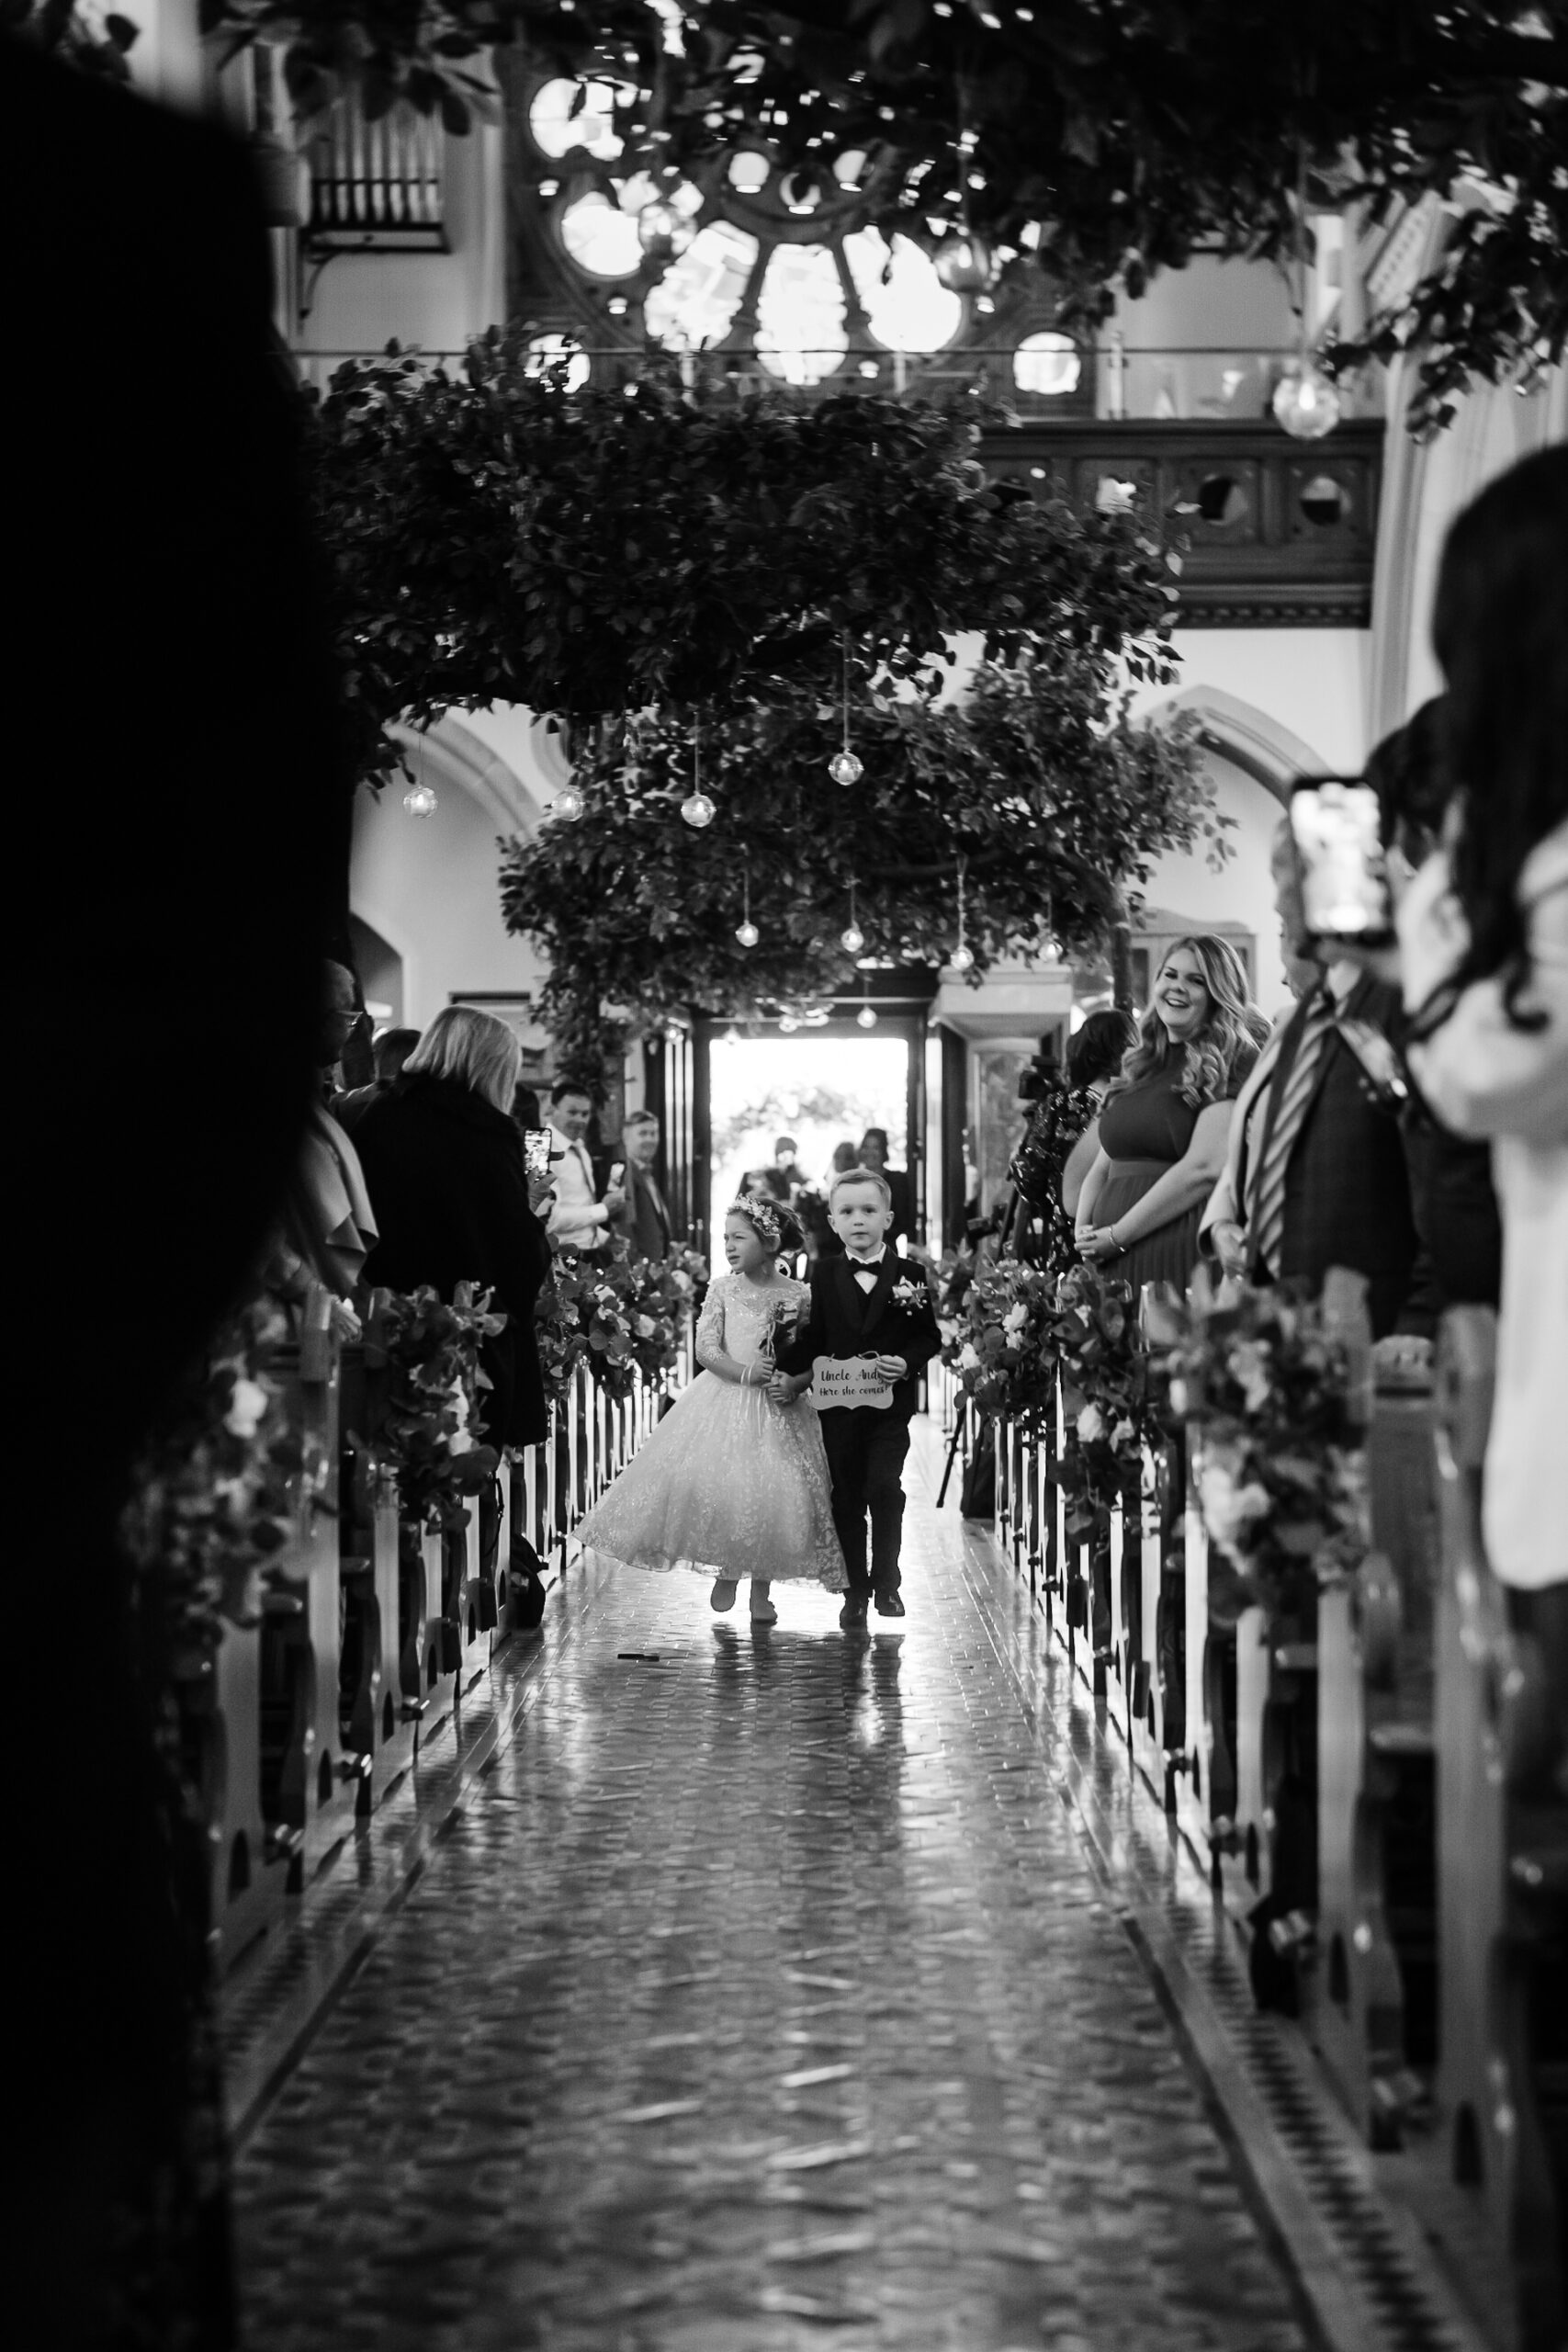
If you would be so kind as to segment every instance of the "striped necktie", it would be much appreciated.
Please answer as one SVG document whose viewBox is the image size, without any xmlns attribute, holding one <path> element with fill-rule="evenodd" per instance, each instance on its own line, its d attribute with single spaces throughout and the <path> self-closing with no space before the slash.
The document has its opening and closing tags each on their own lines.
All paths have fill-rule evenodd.
<svg viewBox="0 0 1568 2352">
<path fill-rule="evenodd" d="M 1270 1132 L 1250 1193 L 1247 1221 L 1253 1262 L 1270 1278 L 1277 1278 L 1285 1222 L 1286 1182 L 1289 1164 L 1302 1130 L 1337 1014 L 1336 1001 L 1326 988 L 1321 988 L 1308 1002 L 1295 1057 L 1285 1077 Z"/>
</svg>

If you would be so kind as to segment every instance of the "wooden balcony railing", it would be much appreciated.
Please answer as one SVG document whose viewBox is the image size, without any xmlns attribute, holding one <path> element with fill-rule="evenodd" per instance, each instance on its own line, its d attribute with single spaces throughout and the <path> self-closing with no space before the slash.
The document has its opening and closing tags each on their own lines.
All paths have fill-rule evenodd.
<svg viewBox="0 0 1568 2352">
<path fill-rule="evenodd" d="M 1384 426 L 1377 420 L 1347 421 L 1318 444 L 1293 441 L 1271 421 L 1032 420 L 983 439 L 978 454 L 995 478 L 1022 481 L 1037 492 L 1051 485 L 1082 509 L 1120 504 L 1142 513 L 1167 537 L 1185 540 L 1178 627 L 1368 627 L 1370 623 Z"/>
</svg>

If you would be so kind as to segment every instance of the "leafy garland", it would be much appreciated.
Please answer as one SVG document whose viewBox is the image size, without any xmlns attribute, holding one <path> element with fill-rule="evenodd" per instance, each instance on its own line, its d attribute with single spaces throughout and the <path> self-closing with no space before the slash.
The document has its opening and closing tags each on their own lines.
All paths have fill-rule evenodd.
<svg viewBox="0 0 1568 2352">
<path fill-rule="evenodd" d="M 966 705 L 948 706 L 876 687 L 856 697 L 851 732 L 864 775 L 850 793 L 833 783 L 828 765 L 842 737 L 827 677 L 739 710 L 701 736 L 702 780 L 717 810 L 711 826 L 694 832 L 677 814 L 694 780 L 692 731 L 683 714 L 656 714 L 592 745 L 573 772 L 585 815 L 503 851 L 501 896 L 507 927 L 536 941 L 550 966 L 543 1009 L 569 1066 L 589 1069 L 688 1007 L 727 1018 L 859 989 L 858 956 L 940 967 L 956 938 L 961 876 L 976 979 L 1001 953 L 1039 953 L 1047 925 L 1068 954 L 1097 950 L 1163 848 L 1205 842 L 1215 864 L 1230 853 L 1190 729 L 1132 727 L 1097 651 L 1069 647 L 978 672 Z M 842 948 L 852 883 L 863 947 Z M 760 936 L 750 948 L 737 936 L 748 909 Z"/>
<path fill-rule="evenodd" d="M 679 49 L 659 0 L 462 0 L 390 10 L 379 0 L 202 0 L 202 28 L 224 28 L 235 43 L 282 34 L 289 91 L 307 112 L 355 82 L 373 119 L 400 97 L 462 131 L 483 101 L 488 51 L 521 40 L 534 65 L 611 83 L 628 169 L 701 174 L 739 135 L 763 139 L 800 175 L 825 178 L 840 154 L 863 154 L 865 214 L 885 230 L 931 242 L 965 215 L 1018 278 L 1042 266 L 1066 292 L 1063 315 L 1093 321 L 1201 251 L 1279 259 L 1295 253 L 1298 173 L 1309 164 L 1314 201 L 1363 203 L 1375 221 L 1429 195 L 1463 214 L 1432 270 L 1372 323 L 1361 347 L 1386 358 L 1413 346 L 1423 354 L 1414 421 L 1422 430 L 1444 423 L 1468 383 L 1559 360 L 1568 339 L 1568 63 L 1562 1 L 1473 0 L 1449 9 L 1413 7 L 1408 0 L 1327 0 L 1282 24 L 1278 0 L 1149 0 L 1136 10 L 1065 0 L 1025 10 L 972 0 L 873 0 L 853 7 L 713 0 L 682 8 Z M 1454 199 L 1483 180 L 1493 196 L 1468 211 Z"/>
<path fill-rule="evenodd" d="M 381 779 L 397 761 L 386 729 L 499 701 L 521 704 L 580 725 L 657 707 L 728 709 L 804 682 L 819 692 L 836 675 L 840 637 L 850 637 L 859 674 L 910 678 L 940 663 L 955 631 L 981 632 L 987 657 L 1013 662 L 1032 639 L 1124 660 L 1131 677 L 1166 680 L 1176 590 L 1163 550 L 1133 515 L 1089 514 L 988 481 L 974 451 L 983 420 L 862 393 L 803 403 L 786 393 L 686 392 L 671 367 L 620 390 L 569 391 L 530 355 L 526 328 L 490 330 L 455 374 L 399 351 L 342 367 L 312 414 L 314 508 L 333 564 L 336 634 L 360 773 Z"/>
<path fill-rule="evenodd" d="M 157 1578 L 175 1674 L 186 1675 L 216 1650 L 223 1623 L 250 1624 L 259 1616 L 262 1572 L 295 1532 L 301 1447 L 272 1366 L 289 1336 L 288 1318 L 276 1302 L 264 1293 L 243 1303 L 220 1326 L 186 1382 L 135 1472 L 133 1495 L 120 1520 L 121 1539 L 139 1569 Z"/>
<path fill-rule="evenodd" d="M 536 1333 L 547 1391 L 558 1403 L 565 1400 L 577 1365 L 584 1362 L 597 1384 L 614 1399 L 628 1396 L 637 1385 L 657 1387 L 679 1362 L 679 1338 L 691 1318 L 696 1289 L 707 1280 L 707 1263 L 695 1250 L 679 1250 L 664 1260 L 634 1259 L 626 1243 L 617 1238 L 606 1257 L 560 1250 L 536 1304 Z"/>
<path fill-rule="evenodd" d="M 474 1297 L 470 1284 L 459 1283 L 450 1305 L 430 1285 L 421 1285 L 411 1294 L 378 1293 L 365 1341 L 367 1369 L 380 1375 L 374 1429 L 368 1434 L 378 1473 L 396 1483 L 401 1517 L 421 1522 L 433 1532 L 461 1528 L 468 1523 L 467 1498 L 481 1490 L 495 1474 L 500 1451 L 483 1441 L 481 1393 L 491 1385 L 479 1362 L 481 1344 L 503 1329 L 507 1317 L 489 1311 L 489 1291 Z"/>
<path fill-rule="evenodd" d="M 1209 1581 L 1211 1616 L 1224 1623 L 1256 1602 L 1274 1618 L 1307 1612 L 1317 1587 L 1353 1573 L 1369 1545 L 1363 1429 L 1355 1413 L 1347 1347 L 1326 1333 L 1318 1304 L 1292 1301 L 1274 1291 L 1247 1291 L 1232 1305 L 1194 1292 L 1192 1305 L 1167 1308 L 1169 1336 L 1155 1363 L 1155 1383 L 1171 1419 L 1196 1433 L 1196 1489 L 1212 1545 Z"/>
</svg>

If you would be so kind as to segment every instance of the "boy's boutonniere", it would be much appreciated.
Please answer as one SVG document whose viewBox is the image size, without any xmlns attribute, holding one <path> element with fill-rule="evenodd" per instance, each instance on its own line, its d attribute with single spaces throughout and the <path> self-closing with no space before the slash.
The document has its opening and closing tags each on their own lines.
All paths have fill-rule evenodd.
<svg viewBox="0 0 1568 2352">
<path fill-rule="evenodd" d="M 898 1306 L 911 1310 L 926 1300 L 929 1295 L 925 1283 L 905 1275 L 896 1283 L 891 1293 L 892 1299 Z"/>
</svg>

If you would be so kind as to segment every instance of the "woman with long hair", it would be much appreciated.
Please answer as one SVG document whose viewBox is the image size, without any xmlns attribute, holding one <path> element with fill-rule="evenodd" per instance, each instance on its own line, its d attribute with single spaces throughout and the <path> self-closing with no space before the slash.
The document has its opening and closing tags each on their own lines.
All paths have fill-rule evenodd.
<svg viewBox="0 0 1568 2352">
<path fill-rule="evenodd" d="M 1114 1272 L 1138 1290 L 1145 1282 L 1165 1281 L 1185 1288 L 1197 1258 L 1200 1213 L 1224 1167 L 1235 1097 L 1258 1054 L 1256 1021 L 1244 969 L 1235 949 L 1220 937 L 1199 933 L 1175 942 L 1162 961 L 1140 1029 L 1100 1113 L 1100 1147 L 1078 1197 L 1076 1235 L 1083 1258 Z"/>
<path fill-rule="evenodd" d="M 1459 1135 L 1489 1138 L 1504 1236 L 1496 1391 L 1485 1469 L 1483 1520 L 1489 1559 L 1522 1621 L 1540 1633 L 1553 1661 L 1560 1714 L 1568 1701 L 1568 1450 L 1562 1443 L 1564 1397 L 1568 1397 L 1568 448 L 1559 445 L 1526 459 L 1487 487 L 1452 526 L 1440 565 L 1433 624 L 1434 645 L 1446 677 L 1444 762 L 1457 786 L 1444 825 L 1444 843 L 1410 883 L 1397 910 L 1405 1004 L 1415 1018 L 1408 1059 L 1427 1102 Z"/>
</svg>

